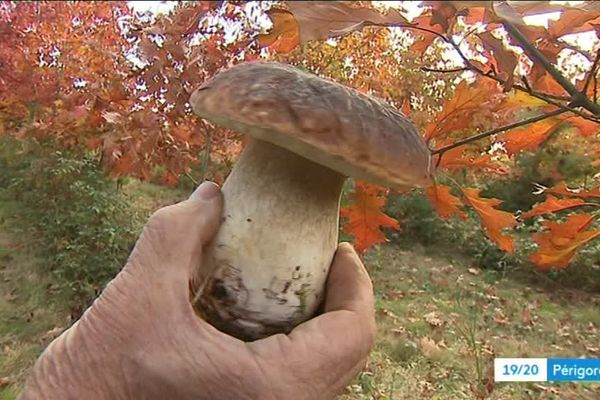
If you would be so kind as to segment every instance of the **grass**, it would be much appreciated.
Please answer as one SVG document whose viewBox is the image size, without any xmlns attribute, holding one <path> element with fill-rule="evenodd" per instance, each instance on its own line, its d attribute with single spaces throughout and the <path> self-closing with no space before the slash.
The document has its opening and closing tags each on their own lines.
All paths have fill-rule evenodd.
<svg viewBox="0 0 600 400">
<path fill-rule="evenodd" d="M 446 256 L 453 250 L 437 251 L 434 257 L 423 247 L 402 250 L 395 246 L 383 246 L 368 254 L 366 258 L 376 289 L 376 303 L 379 331 L 377 343 L 366 368 L 341 398 L 345 400 L 358 399 L 598 399 L 600 383 L 501 383 L 493 384 L 493 357 L 600 357 L 600 294 L 586 292 L 571 288 L 549 287 L 550 281 L 539 281 L 537 274 L 521 270 L 515 276 L 471 268 L 472 260 Z"/>
<path fill-rule="evenodd" d="M 20 204 L 10 200 L 0 192 L 0 400 L 15 399 L 23 384 L 29 370 L 35 360 L 51 340 L 57 336 L 73 322 L 71 316 L 80 314 L 80 310 L 72 309 L 72 303 L 67 295 L 58 290 L 53 284 L 53 276 L 45 267 L 44 255 L 40 250 L 41 246 L 39 233 L 18 218 Z M 149 215 L 156 209 L 183 199 L 186 195 L 183 191 L 169 189 L 154 185 L 140 183 L 132 180 L 126 185 L 125 190 L 139 212 Z"/>
<path fill-rule="evenodd" d="M 512 271 L 508 273 L 474 268 L 472 260 L 456 256 L 453 248 L 440 249 L 387 245 L 370 251 L 364 259 L 374 279 L 379 332 L 378 339 L 367 366 L 341 396 L 342 400 L 375 399 L 596 399 L 600 390 L 600 384 L 499 383 L 493 386 L 489 378 L 493 356 L 518 357 L 600 357 L 600 295 L 560 285 L 528 271 Z M 19 205 L 0 197 L 0 400 L 15 398 L 34 360 L 48 343 L 72 322 L 69 302 L 54 289 L 51 274 L 44 270 L 44 256 L 38 249 L 37 234 L 16 218 Z M 142 212 L 147 214 L 164 205 L 173 203 L 185 197 L 186 193 L 131 181 L 124 189 Z"/>
<path fill-rule="evenodd" d="M 0 200 L 0 399 L 13 399 L 32 363 L 50 340 L 70 323 L 69 309 L 65 298 L 53 290 L 52 277 L 43 271 L 44 263 L 43 259 L 35 255 L 36 240 L 33 232 L 25 231 L 19 221 L 12 217 L 18 204 Z"/>
</svg>

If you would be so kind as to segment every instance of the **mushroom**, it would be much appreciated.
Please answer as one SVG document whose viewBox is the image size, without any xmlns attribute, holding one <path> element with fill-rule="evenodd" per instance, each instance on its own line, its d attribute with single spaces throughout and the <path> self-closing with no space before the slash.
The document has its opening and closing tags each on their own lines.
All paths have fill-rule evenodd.
<svg viewBox="0 0 600 400">
<path fill-rule="evenodd" d="M 386 186 L 426 185 L 431 181 L 432 171 L 430 151 L 413 125 L 403 114 L 380 100 L 288 65 L 272 62 L 252 62 L 234 66 L 209 80 L 191 95 L 190 103 L 196 115 L 214 123 L 252 137 L 223 185 L 224 215 L 222 226 L 205 252 L 203 264 L 191 281 L 191 299 L 196 312 L 218 329 L 244 340 L 253 340 L 277 333 L 286 333 L 302 322 L 314 316 L 323 300 L 325 284 L 338 241 L 339 209 L 343 183 L 350 176 Z"/>
</svg>

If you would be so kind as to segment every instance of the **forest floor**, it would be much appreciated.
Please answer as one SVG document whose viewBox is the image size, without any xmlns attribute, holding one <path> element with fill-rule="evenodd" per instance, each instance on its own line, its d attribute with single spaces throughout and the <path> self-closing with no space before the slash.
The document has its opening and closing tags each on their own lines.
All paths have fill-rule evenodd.
<svg viewBox="0 0 600 400">
<path fill-rule="evenodd" d="M 600 383 L 577 384 L 523 383 L 493 383 L 493 357 L 600 357 L 600 294 L 586 292 L 547 281 L 543 275 L 525 271 L 507 274 L 496 271 L 475 269 L 469 259 L 453 257 L 454 249 L 401 248 L 397 245 L 384 245 L 368 253 L 364 260 L 374 280 L 378 323 L 378 340 L 366 368 L 347 389 L 340 399 L 585 399 L 600 399 Z M 38 249 L 38 234 L 15 217 L 19 204 L 0 198 L 0 400 L 15 399 L 35 359 L 49 342 L 71 323 L 69 301 L 55 289 L 51 273 L 44 269 L 44 257 Z M 135 185 L 126 189 L 134 191 L 141 208 L 151 211 L 178 198 L 171 192 L 148 185 Z"/>
</svg>

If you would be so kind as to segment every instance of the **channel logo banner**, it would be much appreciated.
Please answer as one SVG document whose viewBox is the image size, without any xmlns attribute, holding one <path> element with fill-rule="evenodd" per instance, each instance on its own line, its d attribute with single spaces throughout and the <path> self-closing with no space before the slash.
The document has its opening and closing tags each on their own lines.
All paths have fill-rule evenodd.
<svg viewBox="0 0 600 400">
<path fill-rule="evenodd" d="M 600 381 L 600 359 L 573 359 L 553 358 L 548 360 L 547 369 L 548 381 Z"/>
<path fill-rule="evenodd" d="M 496 358 L 494 361 L 494 373 L 496 382 L 600 382 L 600 359 L 566 358 Z"/>
</svg>

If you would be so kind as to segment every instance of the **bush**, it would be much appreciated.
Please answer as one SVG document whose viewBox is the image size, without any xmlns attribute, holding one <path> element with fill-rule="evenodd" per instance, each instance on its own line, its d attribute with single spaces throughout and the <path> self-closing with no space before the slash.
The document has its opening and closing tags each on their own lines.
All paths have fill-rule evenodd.
<svg viewBox="0 0 600 400">
<path fill-rule="evenodd" d="M 7 196 L 20 202 L 20 215 L 37 227 L 42 235 L 44 250 L 49 260 L 49 268 L 56 276 L 57 286 L 72 293 L 78 301 L 86 303 L 95 296 L 123 265 L 142 226 L 143 220 L 132 208 L 126 195 L 117 189 L 117 184 L 103 172 L 94 154 L 84 151 L 74 151 L 58 150 L 52 143 L 31 141 L 19 142 L 5 138 L 0 143 L 0 166 L 3 172 L 0 180 Z"/>
<path fill-rule="evenodd" d="M 519 258 L 505 253 L 498 249 L 496 245 L 488 240 L 483 232 L 478 219 L 473 210 L 466 210 L 470 217 L 465 221 L 455 218 L 448 221 L 439 218 L 428 201 L 420 191 L 413 191 L 407 194 L 395 195 L 389 195 L 385 212 L 400 221 L 401 229 L 399 233 L 391 232 L 387 235 L 393 241 L 403 246 L 412 246 L 416 243 L 429 247 L 433 250 L 438 249 L 440 253 L 444 254 L 469 256 L 474 259 L 476 266 L 485 269 L 497 269 L 502 270 L 510 266 L 515 266 L 520 263 Z"/>
</svg>

